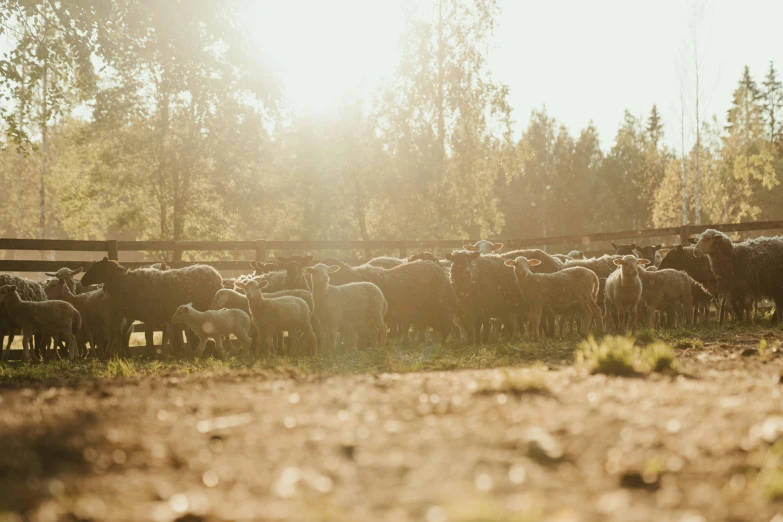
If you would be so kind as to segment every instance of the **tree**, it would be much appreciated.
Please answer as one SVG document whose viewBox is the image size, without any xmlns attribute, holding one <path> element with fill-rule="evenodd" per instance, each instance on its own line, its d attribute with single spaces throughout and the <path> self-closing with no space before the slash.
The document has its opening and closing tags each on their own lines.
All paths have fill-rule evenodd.
<svg viewBox="0 0 783 522">
<path fill-rule="evenodd" d="M 760 94 L 765 123 L 767 130 L 767 138 L 769 142 L 777 142 L 781 137 L 781 130 L 780 113 L 783 108 L 783 84 L 778 80 L 776 71 L 772 62 L 770 62 L 770 66 L 764 81 L 762 85 L 763 89 Z"/>
</svg>

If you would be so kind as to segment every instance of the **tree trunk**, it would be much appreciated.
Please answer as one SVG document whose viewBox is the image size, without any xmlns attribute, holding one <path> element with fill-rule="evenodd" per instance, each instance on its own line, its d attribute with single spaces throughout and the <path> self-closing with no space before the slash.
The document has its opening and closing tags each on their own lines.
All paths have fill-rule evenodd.
<svg viewBox="0 0 783 522">
<path fill-rule="evenodd" d="M 48 68 L 45 63 L 42 78 L 42 100 L 40 128 L 41 132 L 41 160 L 40 175 L 39 198 L 39 235 L 41 239 L 46 239 L 46 214 L 45 210 L 46 202 L 46 187 L 47 153 L 47 100 L 48 78 Z"/>
<path fill-rule="evenodd" d="M 700 226 L 700 215 L 701 211 L 700 204 L 701 189 L 700 156 L 700 127 L 701 123 L 700 116 L 700 94 L 699 90 L 700 84 L 700 79 L 698 53 L 697 45 L 694 42 L 694 55 L 695 85 L 696 135 L 695 175 L 694 184 L 694 223 Z"/>
<path fill-rule="evenodd" d="M 684 95 L 681 90 L 681 147 L 682 169 L 682 225 L 684 226 L 688 224 L 688 213 L 687 190 L 687 163 L 685 151 L 685 114 Z"/>
</svg>

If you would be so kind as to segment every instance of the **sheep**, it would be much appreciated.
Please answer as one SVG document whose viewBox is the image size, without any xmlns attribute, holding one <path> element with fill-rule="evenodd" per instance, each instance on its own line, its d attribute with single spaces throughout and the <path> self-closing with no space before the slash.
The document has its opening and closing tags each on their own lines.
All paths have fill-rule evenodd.
<svg viewBox="0 0 783 522">
<path fill-rule="evenodd" d="M 58 342 L 63 341 L 68 351 L 69 358 L 73 361 L 78 355 L 78 347 L 74 333 L 81 329 L 81 318 L 79 312 L 70 304 L 60 300 L 44 301 L 30 301 L 22 300 L 15 285 L 3 285 L 0 289 L 0 300 L 9 316 L 21 326 L 23 338 L 23 355 L 25 363 L 30 360 L 31 343 L 33 334 L 39 332 L 54 339 Z"/>
<path fill-rule="evenodd" d="M 197 310 L 190 304 L 179 306 L 169 321 L 173 324 L 182 324 L 188 326 L 199 338 L 199 343 L 195 355 L 200 358 L 209 339 L 215 342 L 217 352 L 220 358 L 225 359 L 223 348 L 222 337 L 233 333 L 241 343 L 243 353 L 249 353 L 252 341 L 249 335 L 251 324 L 250 316 L 242 310 L 233 309 L 210 310 L 203 312 Z"/>
<path fill-rule="evenodd" d="M 312 267 L 305 268 L 305 272 L 311 275 L 313 286 L 312 290 L 316 316 L 319 322 L 326 349 L 334 349 L 338 329 L 358 329 L 363 332 L 376 333 L 375 337 L 382 348 L 385 344 L 387 334 L 384 319 L 389 307 L 382 292 L 375 284 L 367 282 L 358 282 L 335 286 L 329 284 L 330 274 L 342 270 L 339 265 L 316 264 Z"/>
<path fill-rule="evenodd" d="M 615 259 L 620 259 L 622 255 L 604 255 L 598 258 L 576 259 L 569 259 L 563 266 L 563 268 L 581 267 L 586 268 L 592 271 L 600 278 L 607 278 L 618 268 L 614 263 Z M 625 255 L 634 255 L 632 251 L 630 254 L 622 254 Z"/>
<path fill-rule="evenodd" d="M 64 279 L 55 279 L 51 299 L 61 300 L 70 303 L 80 314 L 82 321 L 82 327 L 76 334 L 76 339 L 80 349 L 86 347 L 86 343 L 90 342 L 94 354 L 97 354 L 97 345 L 110 340 L 112 333 L 108 327 L 112 324 L 111 309 L 108 296 L 102 289 L 95 290 L 80 294 L 74 294 Z"/>
<path fill-rule="evenodd" d="M 58 279 L 62 279 L 65 281 L 72 293 L 76 294 L 80 294 L 97 290 L 97 286 L 94 285 L 88 286 L 83 285 L 81 281 L 74 278 L 74 277 L 82 272 L 83 266 L 73 270 L 66 267 L 62 267 L 53 273 L 46 273 L 47 276 Z"/>
<path fill-rule="evenodd" d="M 631 255 L 635 255 L 635 250 L 637 249 L 637 245 L 635 243 L 629 244 L 623 244 L 617 245 L 613 242 L 611 242 L 612 247 L 616 250 L 615 254 L 619 256 Z"/>
<path fill-rule="evenodd" d="M 709 308 L 712 300 L 719 298 L 718 287 L 718 280 L 714 273 L 708 256 L 697 256 L 693 245 L 684 247 L 680 245 L 671 249 L 662 249 L 658 252 L 663 256 L 658 269 L 674 269 L 686 272 L 694 281 L 691 288 L 692 298 L 695 310 L 694 315 L 698 319 L 699 311 L 703 311 L 705 324 L 709 322 Z"/>
<path fill-rule="evenodd" d="M 663 248 L 661 244 L 652 246 L 638 247 L 635 248 L 635 254 L 637 258 L 641 259 L 645 259 L 656 266 L 660 263 L 660 256 L 656 256 L 657 252 Z M 656 263 L 656 259 L 659 261 Z"/>
<path fill-rule="evenodd" d="M 552 258 L 553 257 L 559 261 L 559 262 L 564 263 L 571 259 L 568 255 L 564 254 L 552 254 Z"/>
<path fill-rule="evenodd" d="M 348 283 L 364 281 L 373 283 L 380 288 L 388 304 L 386 324 L 402 327 L 407 334 L 409 324 L 414 324 L 420 327 L 435 326 L 439 328 L 443 340 L 447 339 L 453 328 L 455 314 L 460 316 L 460 307 L 455 294 L 445 273 L 440 267 L 429 261 L 416 261 L 403 264 L 391 269 L 384 269 L 366 264 L 354 267 L 339 261 L 335 264 L 342 268 L 330 276 L 330 283 L 336 286 Z"/>
<path fill-rule="evenodd" d="M 388 269 L 404 264 L 407 260 L 393 257 L 383 257 L 379 257 L 369 260 L 366 264 L 383 268 Z M 331 265 L 334 266 L 339 266 L 337 265 Z"/>
<path fill-rule="evenodd" d="M 294 290 L 298 289 L 311 290 L 304 273 L 303 268 L 309 265 L 312 261 L 312 256 L 307 256 L 303 258 L 298 256 L 292 256 L 288 258 L 277 256 L 277 266 L 281 269 L 285 271 L 285 276 L 283 280 L 281 290 Z"/>
<path fill-rule="evenodd" d="M 132 270 L 122 266 L 116 261 L 111 261 L 104 257 L 102 261 L 94 263 L 82 278 L 83 284 L 103 283 L 117 321 L 121 318 L 127 319 L 129 324 L 136 319 L 152 325 L 166 325 L 178 307 L 183 304 L 192 303 L 197 310 L 207 310 L 217 291 L 222 288 L 222 278 L 214 268 L 206 265 L 197 265 L 164 271 L 147 268 Z M 154 353 L 153 338 L 148 335 L 146 339 L 148 354 Z M 191 346 L 195 346 L 195 339 L 191 337 Z M 123 349 L 127 340 L 123 337 Z"/>
<path fill-rule="evenodd" d="M 743 311 L 748 322 L 753 322 L 752 306 L 754 300 L 765 297 L 772 299 L 775 303 L 776 311 L 772 319 L 774 323 L 778 320 L 778 312 L 783 304 L 783 237 L 764 237 L 733 243 L 728 236 L 714 229 L 709 229 L 702 233 L 695 247 L 695 253 L 709 256 L 713 270 L 718 280 L 718 290 L 741 316 Z"/>
<path fill-rule="evenodd" d="M 536 265 L 534 269 L 530 270 L 536 273 L 553 273 L 559 271 L 565 264 L 553 256 L 539 249 L 524 249 L 522 250 L 516 250 L 501 254 L 499 254 L 499 257 L 504 260 L 513 260 L 520 256 L 530 259 L 534 258 L 539 260 L 540 264 Z"/>
<path fill-rule="evenodd" d="M 218 310 L 224 308 L 234 308 L 239 309 L 249 314 L 250 312 L 247 297 L 243 294 L 234 290 L 226 289 L 220 289 L 215 295 L 210 306 L 210 310 Z M 286 290 L 272 293 L 264 292 L 264 298 L 272 298 L 284 296 L 292 296 L 301 298 L 307 303 L 309 308 L 313 311 L 313 301 L 311 292 L 306 290 Z"/>
<path fill-rule="evenodd" d="M 440 261 L 436 255 L 431 252 L 423 251 L 412 255 L 407 258 L 407 262 L 411 262 L 419 260 L 431 261 L 432 262 L 439 263 Z"/>
<path fill-rule="evenodd" d="M 621 267 L 609 276 L 605 284 L 604 317 L 604 324 L 608 324 L 610 313 L 616 311 L 617 315 L 617 331 L 622 332 L 626 325 L 626 314 L 629 313 L 632 326 L 632 331 L 636 332 L 638 315 L 638 306 L 642 296 L 642 282 L 639 276 L 639 267 L 650 263 L 645 259 L 638 259 L 632 255 L 627 255 L 614 260 L 614 264 Z"/>
<path fill-rule="evenodd" d="M 495 318 L 499 319 L 504 327 L 507 340 L 516 332 L 516 318 L 526 310 L 523 298 L 516 289 L 512 273 L 505 269 L 502 257 L 492 254 L 482 255 L 477 251 L 468 251 L 462 250 L 447 254 L 446 258 L 452 262 L 451 273 L 451 283 L 465 313 L 463 322 L 468 334 L 468 341 L 475 344 L 480 341 L 487 342 L 489 338 L 490 319 Z"/>
<path fill-rule="evenodd" d="M 26 301 L 43 301 L 47 300 L 44 288 L 40 283 L 14 275 L 8 274 L 0 274 L 0 286 L 11 285 L 15 286 L 21 298 Z M 8 336 L 7 346 L 2 359 L 6 361 L 10 352 L 15 333 L 21 326 L 10 317 L 4 307 L 0 307 L 0 351 L 2 347 L 4 336 Z M 44 339 L 42 335 L 38 332 L 34 332 L 35 348 L 36 353 L 40 358 L 40 350 L 42 346 L 48 345 L 48 339 Z"/>
<path fill-rule="evenodd" d="M 481 254 L 486 254 L 499 252 L 502 249 L 503 245 L 502 243 L 494 243 L 490 241 L 486 240 L 479 240 L 473 245 L 464 245 L 463 248 L 464 250 L 469 251 L 479 252 Z"/>
<path fill-rule="evenodd" d="M 584 252 L 577 250 L 571 250 L 567 255 L 568 258 L 573 259 L 586 259 Z"/>
<path fill-rule="evenodd" d="M 678 326 L 679 310 L 684 307 L 688 325 L 693 325 L 693 309 L 691 291 L 691 279 L 686 273 L 671 269 L 659 269 L 654 271 L 639 270 L 639 274 L 642 284 L 642 300 L 647 308 L 647 321 L 648 327 L 653 327 L 655 313 L 662 304 L 673 304 L 674 315 L 674 327 Z"/>
<path fill-rule="evenodd" d="M 305 301 L 301 298 L 290 296 L 267 298 L 263 295 L 261 290 L 269 285 L 266 281 L 259 282 L 251 280 L 246 283 L 238 283 L 238 286 L 246 291 L 253 324 L 257 331 L 258 338 L 263 339 L 268 353 L 269 337 L 283 331 L 288 331 L 292 342 L 292 352 L 295 344 L 295 332 L 302 331 L 306 337 L 308 353 L 313 354 L 317 353 L 317 339 L 312 326 L 312 312 Z"/>
<path fill-rule="evenodd" d="M 531 337 L 538 341 L 541 315 L 545 307 L 550 307 L 556 310 L 565 310 L 575 306 L 579 308 L 583 316 L 580 333 L 586 336 L 594 318 L 600 331 L 603 332 L 603 320 L 597 302 L 600 285 L 598 276 L 590 270 L 582 267 L 567 268 L 554 273 L 533 273 L 529 267 L 539 265 L 541 261 L 520 256 L 513 260 L 507 260 L 503 263 L 508 267 L 512 268 L 518 290 L 530 307 Z"/>
</svg>

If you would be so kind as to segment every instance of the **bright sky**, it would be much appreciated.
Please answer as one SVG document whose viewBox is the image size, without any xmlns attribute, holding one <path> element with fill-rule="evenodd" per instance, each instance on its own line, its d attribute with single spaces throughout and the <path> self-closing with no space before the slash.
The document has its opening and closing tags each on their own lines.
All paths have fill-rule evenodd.
<svg viewBox="0 0 783 522">
<path fill-rule="evenodd" d="M 701 59 L 703 116 L 723 118 L 744 65 L 748 64 L 755 79 L 760 83 L 772 59 L 783 73 L 783 1 L 779 0 L 658 0 L 654 3 L 622 0 L 499 0 L 501 11 L 490 62 L 495 79 L 509 85 L 518 131 L 525 127 L 532 109 L 546 106 L 548 112 L 575 134 L 593 119 L 606 149 L 610 146 L 626 108 L 636 115 L 646 115 L 655 102 L 663 115 L 668 143 L 679 146 L 680 91 L 684 82 L 688 107 L 693 101 L 691 42 L 697 41 Z M 322 114 L 337 110 L 344 101 L 369 92 L 394 72 L 399 54 L 399 41 L 406 10 L 417 0 L 256 0 L 257 16 L 248 16 L 248 23 L 267 56 L 278 68 L 280 80 L 289 102 L 302 114 Z"/>
</svg>

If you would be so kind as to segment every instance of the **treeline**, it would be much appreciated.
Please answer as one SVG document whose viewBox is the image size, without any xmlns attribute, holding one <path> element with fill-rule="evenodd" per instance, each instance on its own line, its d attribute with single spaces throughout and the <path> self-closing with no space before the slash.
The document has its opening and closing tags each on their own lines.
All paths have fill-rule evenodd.
<svg viewBox="0 0 783 522">
<path fill-rule="evenodd" d="M 130 231 L 139 239 L 411 239 L 473 237 L 535 237 L 683 224 L 783 218 L 783 135 L 780 122 L 783 92 L 773 64 L 759 83 L 746 67 L 730 100 L 725 128 L 714 119 L 700 122 L 697 141 L 677 151 L 666 145 L 664 133 L 677 137 L 684 122 L 663 122 L 655 105 L 644 119 L 627 112 L 606 149 L 593 125 L 573 134 L 543 110 L 533 112 L 520 140 L 515 139 L 507 86 L 494 82 L 486 60 L 498 9 L 495 1 L 441 0 L 442 12 L 422 9 L 410 15 L 397 72 L 371 99 L 357 100 L 331 117 L 301 117 L 290 109 L 274 76 L 238 29 L 243 3 L 231 0 L 114 0 L 78 1 L 0 0 L 0 29 L 11 50 L 0 63 L 4 148 L 0 154 L 0 174 L 6 196 L 0 202 L 0 232 L 3 236 L 105 238 L 109 232 Z"/>
</svg>

